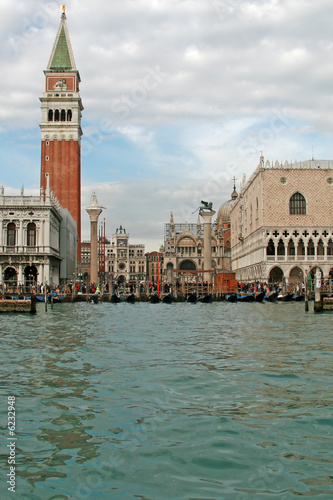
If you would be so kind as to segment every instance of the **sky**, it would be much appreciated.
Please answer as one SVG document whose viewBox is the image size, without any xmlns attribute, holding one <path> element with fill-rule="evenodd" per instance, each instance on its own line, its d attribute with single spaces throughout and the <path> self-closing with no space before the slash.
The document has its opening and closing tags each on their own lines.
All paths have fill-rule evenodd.
<svg viewBox="0 0 333 500">
<path fill-rule="evenodd" d="M 66 17 L 76 64 L 81 76 L 80 93 L 84 107 L 82 122 L 82 238 L 89 241 L 89 219 L 85 209 L 90 203 L 92 191 L 96 193 L 99 204 L 105 207 L 100 219 L 106 222 L 106 235 L 110 237 L 121 224 L 130 235 L 130 243 L 146 245 L 146 251 L 158 250 L 164 239 L 164 227 L 173 212 L 175 223 L 196 222 L 198 215 L 193 213 L 203 200 L 211 201 L 216 212 L 230 198 L 235 177 L 238 192 L 243 177 L 249 178 L 258 165 L 261 152 L 266 160 L 283 162 L 333 158 L 333 115 L 330 110 L 333 103 L 333 32 L 332 28 L 333 4 L 331 0 L 190 0 L 67 0 Z M 52 0 L 0 0 L 2 19 L 0 30 L 1 44 L 0 63 L 2 78 L 0 97 L 0 185 L 4 186 L 6 195 L 18 194 L 23 185 L 26 195 L 38 194 L 40 178 L 41 114 L 39 98 L 44 90 L 46 69 L 60 22 L 60 2 Z"/>
</svg>

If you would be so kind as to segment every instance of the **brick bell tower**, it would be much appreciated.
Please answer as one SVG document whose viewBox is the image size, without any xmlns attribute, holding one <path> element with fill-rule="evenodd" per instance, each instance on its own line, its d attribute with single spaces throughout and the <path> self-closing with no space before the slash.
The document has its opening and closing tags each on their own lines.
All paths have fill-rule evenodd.
<svg viewBox="0 0 333 500">
<path fill-rule="evenodd" d="M 46 189 L 46 174 L 49 173 L 49 184 L 63 208 L 67 208 L 76 221 L 78 241 L 77 248 L 77 261 L 81 262 L 81 138 L 82 134 L 81 123 L 81 118 L 83 107 L 79 91 L 80 76 L 75 64 L 66 21 L 65 7 L 61 6 L 61 21 L 48 65 L 44 72 L 46 79 L 45 91 L 40 99 L 42 112 L 41 135 L 41 188 Z"/>
</svg>

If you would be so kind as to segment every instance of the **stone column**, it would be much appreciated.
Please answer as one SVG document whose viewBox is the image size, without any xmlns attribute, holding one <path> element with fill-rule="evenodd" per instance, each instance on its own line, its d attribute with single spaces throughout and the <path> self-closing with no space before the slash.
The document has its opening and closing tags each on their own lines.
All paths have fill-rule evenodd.
<svg viewBox="0 0 333 500">
<path fill-rule="evenodd" d="M 216 212 L 213 210 L 208 211 L 200 210 L 199 214 L 202 217 L 204 226 L 204 249 L 203 247 L 204 253 L 203 257 L 204 263 L 204 269 L 203 280 L 209 282 L 207 283 L 212 283 L 212 272 L 206 272 L 212 270 L 212 258 L 211 235 L 211 221 Z"/>
<path fill-rule="evenodd" d="M 98 282 L 98 239 L 97 235 L 98 231 L 98 219 L 104 207 L 99 206 L 95 193 L 93 193 L 92 198 L 92 203 L 86 210 L 89 215 L 90 219 L 90 282 L 97 284 Z"/>
</svg>

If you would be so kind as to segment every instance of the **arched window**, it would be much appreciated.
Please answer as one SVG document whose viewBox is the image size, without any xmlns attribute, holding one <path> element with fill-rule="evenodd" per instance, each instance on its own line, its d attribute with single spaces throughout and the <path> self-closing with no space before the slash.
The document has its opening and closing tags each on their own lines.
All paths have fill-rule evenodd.
<svg viewBox="0 0 333 500">
<path fill-rule="evenodd" d="M 333 254 L 333 243 L 332 239 L 329 239 L 327 247 L 327 255 L 332 256 Z"/>
<path fill-rule="evenodd" d="M 315 248 L 314 243 L 311 238 L 308 243 L 307 250 L 307 255 L 310 256 L 314 256 L 315 254 Z"/>
<path fill-rule="evenodd" d="M 53 121 L 53 110 L 50 109 L 48 112 L 48 121 Z"/>
<path fill-rule="evenodd" d="M 66 112 L 63 108 L 61 111 L 61 119 L 62 123 L 64 121 L 66 121 Z"/>
<path fill-rule="evenodd" d="M 16 242 L 16 227 L 14 223 L 9 223 L 7 226 L 7 246 L 15 246 Z"/>
<path fill-rule="evenodd" d="M 67 112 L 67 121 L 71 121 L 72 119 L 72 111 L 69 109 Z"/>
<path fill-rule="evenodd" d="M 304 256 L 305 254 L 305 248 L 303 240 L 299 240 L 297 247 L 297 256 Z"/>
<path fill-rule="evenodd" d="M 295 256 L 295 245 L 293 240 L 291 239 L 288 244 L 287 251 L 288 256 Z"/>
<path fill-rule="evenodd" d="M 274 256 L 275 254 L 275 247 L 274 243 L 272 239 L 270 239 L 267 247 L 267 256 Z"/>
<path fill-rule="evenodd" d="M 27 245 L 28 247 L 32 247 L 36 246 L 36 227 L 35 223 L 29 223 L 27 227 Z"/>
<path fill-rule="evenodd" d="M 322 240 L 323 239 L 320 239 L 317 246 L 317 255 L 320 256 L 324 256 L 325 253 L 324 248 L 324 244 Z"/>
<path fill-rule="evenodd" d="M 304 197 L 301 193 L 297 192 L 296 193 L 292 195 L 289 202 L 290 214 L 293 215 L 305 215 L 306 213 L 306 201 Z"/>
<path fill-rule="evenodd" d="M 59 122 L 59 111 L 57 108 L 54 113 L 54 120 L 55 122 Z"/>
<path fill-rule="evenodd" d="M 277 250 L 277 255 L 280 256 L 285 256 L 285 245 L 283 240 L 281 238 L 278 243 Z"/>
</svg>

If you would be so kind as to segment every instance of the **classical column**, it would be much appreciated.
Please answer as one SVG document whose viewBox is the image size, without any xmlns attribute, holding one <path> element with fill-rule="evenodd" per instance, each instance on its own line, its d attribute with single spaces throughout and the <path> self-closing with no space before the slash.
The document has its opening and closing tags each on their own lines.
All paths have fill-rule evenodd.
<svg viewBox="0 0 333 500">
<path fill-rule="evenodd" d="M 209 283 L 212 283 L 212 272 L 206 272 L 212 270 L 212 258 L 211 235 L 211 221 L 213 216 L 216 212 L 210 208 L 209 210 L 200 209 L 199 213 L 203 220 L 204 230 L 204 249 L 203 247 L 204 253 L 203 257 L 204 263 L 204 274 L 203 279 Z"/>
<path fill-rule="evenodd" d="M 98 205 L 97 197 L 95 193 L 92 193 L 92 202 L 90 206 L 86 210 L 89 215 L 90 219 L 90 282 L 96 284 L 98 281 L 98 240 L 97 236 L 98 230 L 98 219 L 104 207 Z"/>
</svg>

